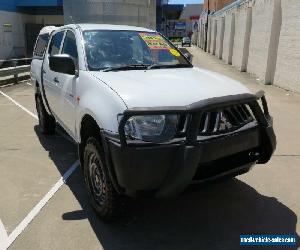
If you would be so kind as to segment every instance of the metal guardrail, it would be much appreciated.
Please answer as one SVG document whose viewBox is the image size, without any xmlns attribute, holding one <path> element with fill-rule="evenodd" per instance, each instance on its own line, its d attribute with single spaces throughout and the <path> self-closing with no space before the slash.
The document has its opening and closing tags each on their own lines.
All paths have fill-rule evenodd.
<svg viewBox="0 0 300 250">
<path fill-rule="evenodd" d="M 20 74 L 29 73 L 30 71 L 30 65 L 29 65 L 32 59 L 33 58 L 18 58 L 16 59 L 0 60 L 0 65 L 2 65 L 2 67 L 0 67 L 0 85 L 13 82 L 13 83 L 17 84 L 20 79 L 20 78 L 25 79 L 29 78 L 27 74 L 22 76 L 20 76 Z"/>
<path fill-rule="evenodd" d="M 18 59 L 12 59 L 4 60 L 0 60 L 0 63 L 7 62 L 12 62 L 25 61 L 29 61 L 33 59 L 34 58 L 20 58 Z"/>
<path fill-rule="evenodd" d="M 0 68 L 13 67 L 24 65 L 29 65 L 31 62 L 33 58 L 17 58 L 15 59 L 10 59 L 0 60 Z"/>
<path fill-rule="evenodd" d="M 0 77 L 6 77 L 13 76 L 14 82 L 15 83 L 17 84 L 19 79 L 19 74 L 26 73 L 30 72 L 30 65 L 25 65 L 21 66 L 11 67 L 0 69 Z"/>
</svg>

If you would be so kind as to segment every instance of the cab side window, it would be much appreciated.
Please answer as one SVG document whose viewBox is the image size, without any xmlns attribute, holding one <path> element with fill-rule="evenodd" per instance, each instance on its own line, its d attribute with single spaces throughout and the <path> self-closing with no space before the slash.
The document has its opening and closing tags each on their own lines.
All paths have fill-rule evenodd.
<svg viewBox="0 0 300 250">
<path fill-rule="evenodd" d="M 61 43 L 64 35 L 64 31 L 56 33 L 53 37 L 52 37 L 48 52 L 50 55 L 51 56 L 59 54 Z"/>
<path fill-rule="evenodd" d="M 67 33 L 65 37 L 63 48 L 61 53 L 70 55 L 73 59 L 75 63 L 76 66 L 78 62 L 78 53 L 76 43 L 76 39 L 74 33 L 71 31 L 67 31 Z"/>
<path fill-rule="evenodd" d="M 47 34 L 42 34 L 44 35 L 40 35 L 38 38 L 36 45 L 34 49 L 33 55 L 37 57 L 43 57 L 44 53 L 48 43 L 49 39 L 49 35 Z"/>
</svg>

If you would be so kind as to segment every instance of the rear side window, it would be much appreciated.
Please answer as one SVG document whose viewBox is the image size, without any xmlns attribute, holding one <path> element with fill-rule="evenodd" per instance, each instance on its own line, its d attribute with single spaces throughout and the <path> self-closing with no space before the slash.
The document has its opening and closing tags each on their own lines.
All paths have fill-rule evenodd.
<svg viewBox="0 0 300 250">
<path fill-rule="evenodd" d="M 49 36 L 48 34 L 44 34 L 39 36 L 33 53 L 34 56 L 41 57 L 43 56 L 49 40 Z"/>
<path fill-rule="evenodd" d="M 54 55 L 59 54 L 61 43 L 64 35 L 64 31 L 56 33 L 53 37 L 52 37 L 48 53 L 52 56 Z"/>
<path fill-rule="evenodd" d="M 63 54 L 67 54 L 71 56 L 77 65 L 78 59 L 78 54 L 77 50 L 76 39 L 74 33 L 71 31 L 67 31 L 67 33 L 65 37 L 63 48 L 61 53 Z"/>
</svg>

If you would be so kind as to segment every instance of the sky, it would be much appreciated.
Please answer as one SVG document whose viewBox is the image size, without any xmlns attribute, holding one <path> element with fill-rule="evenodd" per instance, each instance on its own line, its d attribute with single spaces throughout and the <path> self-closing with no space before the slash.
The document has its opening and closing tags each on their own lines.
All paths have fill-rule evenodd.
<svg viewBox="0 0 300 250">
<path fill-rule="evenodd" d="M 196 4 L 203 3 L 203 0 L 169 0 L 169 4 Z"/>
</svg>

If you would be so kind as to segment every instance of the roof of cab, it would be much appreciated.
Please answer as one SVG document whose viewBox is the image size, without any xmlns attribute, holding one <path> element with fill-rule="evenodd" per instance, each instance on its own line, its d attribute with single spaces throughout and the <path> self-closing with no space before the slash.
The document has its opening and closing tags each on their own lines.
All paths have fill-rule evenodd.
<svg viewBox="0 0 300 250">
<path fill-rule="evenodd" d="M 49 34 L 58 29 L 58 27 L 54 26 L 46 26 L 44 27 L 40 30 L 40 31 L 39 35 L 48 34 Z"/>
<path fill-rule="evenodd" d="M 102 24 L 69 24 L 71 25 L 62 26 L 61 28 L 71 27 L 73 28 L 80 27 L 83 31 L 90 30 L 116 30 L 129 31 L 133 31 L 150 32 L 156 32 L 153 30 L 141 27 L 132 26 L 122 25 Z"/>
</svg>

